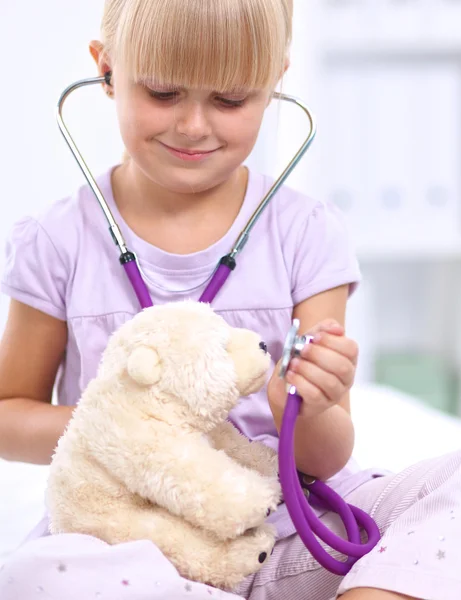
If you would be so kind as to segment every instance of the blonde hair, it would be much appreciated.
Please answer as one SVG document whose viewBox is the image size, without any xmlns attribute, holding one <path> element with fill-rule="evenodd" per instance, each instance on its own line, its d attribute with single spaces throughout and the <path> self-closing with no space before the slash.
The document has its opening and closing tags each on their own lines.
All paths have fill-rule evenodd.
<svg viewBox="0 0 461 600">
<path fill-rule="evenodd" d="M 102 41 L 114 64 L 122 64 L 136 81 L 152 80 L 161 85 L 166 84 L 188 87 L 205 88 L 220 92 L 243 88 L 274 88 L 283 74 L 291 40 L 293 0 L 106 0 L 102 24 Z"/>
</svg>

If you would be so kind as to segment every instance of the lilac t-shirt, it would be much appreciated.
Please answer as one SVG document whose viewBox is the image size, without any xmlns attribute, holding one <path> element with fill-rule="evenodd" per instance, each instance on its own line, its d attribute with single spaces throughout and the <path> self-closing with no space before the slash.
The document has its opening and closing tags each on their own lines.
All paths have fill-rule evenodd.
<svg viewBox="0 0 461 600">
<path fill-rule="evenodd" d="M 56 203 L 38 218 L 26 217 L 16 224 L 7 245 L 7 260 L 1 290 L 13 298 L 66 322 L 68 326 L 68 344 L 57 382 L 57 397 L 60 404 L 75 405 L 88 382 L 96 375 L 99 360 L 111 334 L 139 310 L 136 297 L 118 260 L 118 250 L 111 238 L 105 218 L 90 188 L 84 185 L 75 194 Z M 360 277 L 357 261 L 348 240 L 342 215 L 335 206 L 315 201 L 287 187 L 283 187 L 265 210 L 237 261 L 237 267 L 213 303 L 213 307 L 230 325 L 254 330 L 265 340 L 274 363 L 280 358 L 284 340 L 291 323 L 293 306 L 320 292 L 345 284 L 355 286 Z M 154 304 L 189 298 L 198 299 L 221 257 L 228 253 L 238 235 L 273 182 L 270 178 L 250 171 L 246 196 L 238 216 L 225 236 L 206 250 L 187 255 L 170 254 L 144 241 L 129 228 L 118 211 L 112 192 L 111 169 L 96 180 L 130 249 L 136 253 Z M 240 402 L 231 414 L 232 422 L 248 437 L 277 448 L 278 436 L 264 390 Z M 343 495 L 373 476 L 371 472 L 361 472 L 351 460 L 346 468 L 329 482 Z M 280 538 L 293 533 L 294 528 L 283 504 L 269 519 L 276 524 Z"/>
</svg>

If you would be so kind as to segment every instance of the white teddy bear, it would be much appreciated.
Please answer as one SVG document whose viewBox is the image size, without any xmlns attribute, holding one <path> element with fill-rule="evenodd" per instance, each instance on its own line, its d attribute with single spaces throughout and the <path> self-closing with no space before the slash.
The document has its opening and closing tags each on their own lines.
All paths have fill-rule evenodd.
<svg viewBox="0 0 461 600">
<path fill-rule="evenodd" d="M 52 461 L 47 491 L 47 504 L 50 515 L 52 533 L 84 533 L 114 544 L 141 539 L 151 540 L 175 566 L 183 577 L 230 590 L 246 576 L 257 571 L 269 559 L 274 543 L 274 529 L 264 522 L 268 512 L 276 509 L 280 499 L 276 454 L 265 445 L 250 442 L 227 421 L 229 411 L 244 397 L 262 388 L 265 383 L 270 362 L 265 345 L 255 332 L 231 327 L 206 304 L 186 301 L 145 309 L 113 334 L 103 355 L 97 375 L 85 390 L 66 431 L 59 442 Z"/>
</svg>

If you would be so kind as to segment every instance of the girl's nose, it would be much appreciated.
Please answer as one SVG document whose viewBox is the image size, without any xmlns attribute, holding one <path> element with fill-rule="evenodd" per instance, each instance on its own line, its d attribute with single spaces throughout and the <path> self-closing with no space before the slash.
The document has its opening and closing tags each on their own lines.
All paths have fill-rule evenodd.
<svg viewBox="0 0 461 600">
<path fill-rule="evenodd" d="M 205 138 L 211 134 L 211 127 L 208 121 L 206 113 L 203 107 L 197 102 L 192 103 L 186 103 L 177 111 L 177 129 L 178 133 L 186 137 L 192 141 L 199 141 Z"/>
</svg>

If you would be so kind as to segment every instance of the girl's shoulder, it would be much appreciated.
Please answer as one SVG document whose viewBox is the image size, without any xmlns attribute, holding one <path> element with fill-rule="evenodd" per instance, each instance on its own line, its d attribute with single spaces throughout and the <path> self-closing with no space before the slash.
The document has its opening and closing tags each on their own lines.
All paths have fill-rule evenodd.
<svg viewBox="0 0 461 600">
<path fill-rule="evenodd" d="M 44 210 L 24 216 L 15 223 L 11 229 L 6 246 L 7 260 L 11 261 L 13 257 L 22 256 L 25 260 L 29 255 L 32 262 L 35 258 L 38 263 L 45 260 L 61 263 L 68 275 L 73 271 L 76 261 L 81 255 L 82 248 L 86 248 L 94 254 L 100 253 L 102 246 L 108 244 L 109 235 L 107 222 L 89 185 L 81 185 L 74 193 L 56 201 Z M 110 184 L 110 170 L 96 178 L 97 185 L 103 194 L 107 194 L 107 188 Z"/>
<path fill-rule="evenodd" d="M 36 214 L 24 217 L 19 223 L 26 224 L 30 227 L 40 228 L 62 252 L 76 247 L 87 229 L 107 229 L 105 218 L 98 204 L 96 197 L 88 184 L 82 184 L 75 192 L 56 201 L 47 208 Z M 103 195 L 107 194 L 107 190 L 110 189 L 110 177 L 111 169 L 96 178 L 96 182 Z"/>
<path fill-rule="evenodd" d="M 341 210 L 330 202 L 315 200 L 306 194 L 285 184 L 275 195 L 267 208 L 261 229 L 273 255 L 277 248 L 283 259 L 283 264 L 290 278 L 293 303 L 297 304 L 309 297 L 331 288 L 346 284 L 351 284 L 351 291 L 355 288 L 361 277 L 354 244 L 351 238 L 347 221 Z M 273 186 L 274 180 L 265 176 L 257 176 L 261 197 Z"/>
<path fill-rule="evenodd" d="M 329 232 L 339 234 L 343 237 L 347 237 L 348 227 L 344 213 L 333 203 L 320 199 L 315 199 L 305 192 L 286 184 L 281 186 L 267 207 L 267 217 L 270 221 L 269 225 L 275 226 L 282 237 L 297 235 L 301 236 L 307 233 L 311 235 L 315 232 L 319 234 Z M 275 183 L 275 178 L 258 173 L 251 172 L 253 180 L 252 190 L 258 190 L 261 200 Z M 257 205 L 256 197 L 253 204 Z"/>
<path fill-rule="evenodd" d="M 74 194 L 56 202 L 44 211 L 23 217 L 13 225 L 5 245 L 5 266 L 2 274 L 1 285 L 2 291 L 12 297 L 57 318 L 65 320 L 67 315 L 66 300 L 69 282 L 75 272 L 76 265 L 81 256 L 100 256 L 100 248 L 95 245 L 108 237 L 107 233 L 97 236 L 91 235 L 91 229 L 98 228 L 102 231 L 105 226 L 104 218 L 88 185 L 82 186 Z M 108 173 L 99 178 L 99 184 L 103 186 L 109 179 Z"/>
</svg>

